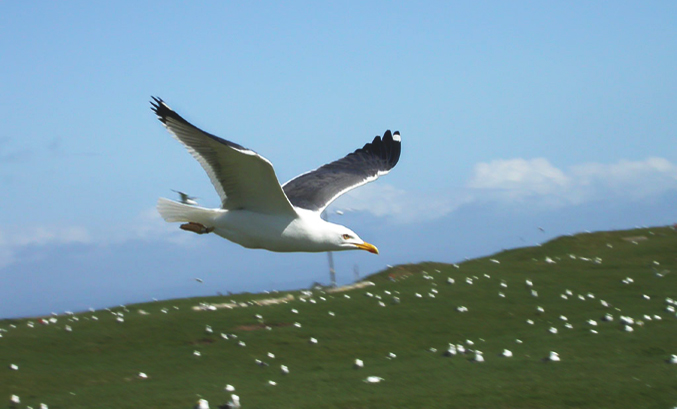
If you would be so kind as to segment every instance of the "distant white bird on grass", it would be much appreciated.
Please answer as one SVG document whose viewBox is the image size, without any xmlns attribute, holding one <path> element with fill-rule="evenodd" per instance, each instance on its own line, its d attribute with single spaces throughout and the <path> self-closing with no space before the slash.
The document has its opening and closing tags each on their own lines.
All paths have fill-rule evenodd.
<svg viewBox="0 0 677 409">
<path fill-rule="evenodd" d="M 560 358 L 557 352 L 551 351 L 547 360 L 554 362 L 559 362 L 560 360 Z"/>
<path fill-rule="evenodd" d="M 239 396 L 235 394 L 231 394 L 231 400 L 226 406 L 231 409 L 237 409 L 241 408 L 240 400 Z"/>
<path fill-rule="evenodd" d="M 655 272 L 656 277 L 662 278 L 666 276 L 666 275 L 670 273 L 670 270 L 663 270 L 659 272 L 657 269 L 653 268 L 654 274 Z"/>
<path fill-rule="evenodd" d="M 450 343 L 449 346 L 443 355 L 447 357 L 451 357 L 456 355 L 457 353 L 457 349 L 455 345 Z"/>
<path fill-rule="evenodd" d="M 635 324 L 635 320 L 633 318 L 626 316 L 620 316 L 620 319 L 621 325 L 633 325 Z"/>
<path fill-rule="evenodd" d="M 484 360 L 483 353 L 480 351 L 475 351 L 474 363 L 475 362 L 480 362 L 478 363 L 484 362 Z"/>
<path fill-rule="evenodd" d="M 196 409 L 209 409 L 209 405 L 207 400 L 203 399 L 200 399 L 194 407 Z"/>
<path fill-rule="evenodd" d="M 343 226 L 325 221 L 320 216 L 327 206 L 343 193 L 372 181 L 389 172 L 398 162 L 401 150 L 401 140 L 399 132 L 386 131 L 383 137 L 376 136 L 372 142 L 339 160 L 326 164 L 280 185 L 272 165 L 268 160 L 251 150 L 203 131 L 189 123 L 158 98 L 153 97 L 152 108 L 168 131 L 183 144 L 205 170 L 221 199 L 221 208 L 211 209 L 185 204 L 162 198 L 158 200 L 157 209 L 166 222 L 183 222 L 181 229 L 201 234 L 212 232 L 247 248 L 256 248 L 279 252 L 319 252 L 360 249 L 379 254 L 376 247 L 364 241 L 351 230 Z"/>
<path fill-rule="evenodd" d="M 368 376 L 364 381 L 364 382 L 369 383 L 378 383 L 385 380 L 386 379 L 376 376 Z"/>
<path fill-rule="evenodd" d="M 360 369 L 364 367 L 364 364 L 362 360 L 360 359 L 356 359 L 354 364 L 354 368 L 356 369 Z"/>
</svg>

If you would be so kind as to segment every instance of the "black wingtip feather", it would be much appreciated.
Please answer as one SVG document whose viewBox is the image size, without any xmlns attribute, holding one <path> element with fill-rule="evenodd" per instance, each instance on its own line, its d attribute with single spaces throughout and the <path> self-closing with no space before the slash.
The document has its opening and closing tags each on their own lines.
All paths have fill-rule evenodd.
<svg viewBox="0 0 677 409">
<path fill-rule="evenodd" d="M 397 131 L 393 134 L 390 130 L 386 130 L 383 136 L 376 136 L 371 143 L 369 143 L 355 153 L 360 151 L 364 152 L 368 152 L 372 155 L 383 160 L 387 163 L 387 170 L 392 169 L 398 163 L 401 152 L 401 141 L 393 138 L 393 135 L 400 135 L 399 131 Z"/>
<path fill-rule="evenodd" d="M 172 111 L 164 102 L 160 97 L 151 96 L 152 101 L 150 101 L 151 105 L 151 110 L 156 114 L 158 118 L 161 122 L 166 123 L 167 111 Z"/>
<path fill-rule="evenodd" d="M 170 118 L 187 123 L 187 121 L 173 110 L 159 97 L 151 96 L 152 99 L 151 104 L 151 108 L 158 118 L 163 124 L 166 124 L 168 118 Z"/>
</svg>

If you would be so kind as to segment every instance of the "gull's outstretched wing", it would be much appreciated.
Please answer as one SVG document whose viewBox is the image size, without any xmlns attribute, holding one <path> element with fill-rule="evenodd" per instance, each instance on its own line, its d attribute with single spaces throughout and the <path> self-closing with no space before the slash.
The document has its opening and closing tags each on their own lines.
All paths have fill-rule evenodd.
<svg viewBox="0 0 677 409">
<path fill-rule="evenodd" d="M 297 215 L 292 206 L 282 190 L 271 163 L 265 158 L 246 148 L 203 131 L 191 124 L 166 105 L 160 98 L 153 97 L 152 108 L 158 118 L 172 135 L 183 144 L 191 154 L 204 168 L 222 201 L 222 208 L 230 210 L 237 209 L 245 209 L 261 213 Z"/>
<path fill-rule="evenodd" d="M 401 150 L 401 140 L 399 132 L 392 134 L 388 129 L 382 138 L 378 136 L 370 143 L 341 159 L 324 165 L 312 171 L 300 175 L 284 184 L 283 189 L 290 202 L 295 206 L 314 211 L 321 212 L 334 200 L 345 192 L 372 181 L 389 172 L 398 162 Z"/>
</svg>

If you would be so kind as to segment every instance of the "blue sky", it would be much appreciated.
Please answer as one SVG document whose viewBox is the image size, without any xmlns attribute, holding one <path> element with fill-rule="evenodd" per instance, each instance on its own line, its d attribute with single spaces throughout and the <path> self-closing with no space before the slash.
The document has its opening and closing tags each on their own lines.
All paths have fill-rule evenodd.
<svg viewBox="0 0 677 409">
<path fill-rule="evenodd" d="M 173 188 L 198 196 L 202 205 L 218 206 L 218 197 L 198 163 L 162 127 L 149 109 L 150 95 L 160 96 L 182 115 L 204 129 L 257 151 L 273 163 L 281 182 L 351 152 L 388 128 L 402 132 L 403 151 L 400 163 L 389 175 L 338 200 L 332 208 L 346 211 L 333 217 L 379 247 L 382 255 L 354 252 L 336 254 L 339 282 L 350 282 L 355 267 L 364 275 L 394 264 L 430 260 L 452 262 L 583 230 L 615 229 L 675 223 L 677 190 L 677 79 L 677 5 L 673 2 L 477 2 L 255 2 L 112 2 L 0 2 L 0 185 L 4 193 L 0 206 L 0 317 L 32 315 L 172 297 L 299 287 L 327 279 L 326 256 L 319 254 L 280 254 L 244 249 L 218 238 L 192 235 L 162 221 L 153 209 L 158 196 L 173 197 Z"/>
</svg>

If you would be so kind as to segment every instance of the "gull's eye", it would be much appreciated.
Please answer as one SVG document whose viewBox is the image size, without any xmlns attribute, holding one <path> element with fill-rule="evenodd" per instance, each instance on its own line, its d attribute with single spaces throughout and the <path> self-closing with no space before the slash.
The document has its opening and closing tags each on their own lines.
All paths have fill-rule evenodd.
<svg viewBox="0 0 677 409">
<path fill-rule="evenodd" d="M 353 239 L 351 238 L 353 237 L 348 234 L 343 234 L 342 237 L 345 240 Z"/>
</svg>

